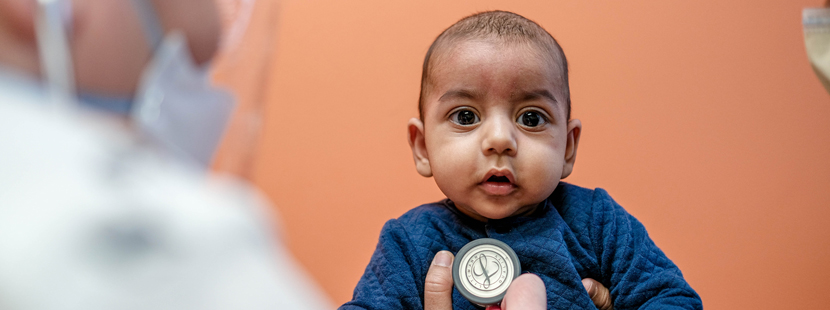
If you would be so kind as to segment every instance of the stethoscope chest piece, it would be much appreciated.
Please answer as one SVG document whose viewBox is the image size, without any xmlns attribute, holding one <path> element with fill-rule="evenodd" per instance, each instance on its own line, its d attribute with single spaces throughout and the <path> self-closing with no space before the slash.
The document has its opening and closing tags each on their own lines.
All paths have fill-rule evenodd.
<svg viewBox="0 0 830 310">
<path fill-rule="evenodd" d="M 503 298 L 507 289 L 512 282 L 521 272 L 520 262 L 515 252 L 505 243 L 495 239 L 483 238 L 468 242 L 457 254 L 453 264 L 453 279 L 455 288 L 466 298 L 473 303 L 483 306 L 498 304 Z"/>
</svg>

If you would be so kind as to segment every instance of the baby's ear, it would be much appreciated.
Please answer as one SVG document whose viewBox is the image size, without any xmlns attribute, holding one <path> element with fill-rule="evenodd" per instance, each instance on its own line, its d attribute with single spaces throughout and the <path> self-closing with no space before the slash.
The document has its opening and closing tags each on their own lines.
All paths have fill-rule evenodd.
<svg viewBox="0 0 830 310">
<path fill-rule="evenodd" d="M 425 143 L 424 125 L 420 119 L 413 118 L 408 121 L 408 141 L 413 153 L 413 156 L 418 173 L 425 177 L 431 177 L 432 175 L 431 168 L 429 162 L 427 150 Z"/>
<path fill-rule="evenodd" d="M 574 165 L 582 127 L 580 119 L 573 119 L 568 122 L 567 127 L 567 141 L 566 148 L 564 156 L 564 163 L 562 172 L 561 179 L 563 179 L 570 175 L 573 170 Z"/>
</svg>

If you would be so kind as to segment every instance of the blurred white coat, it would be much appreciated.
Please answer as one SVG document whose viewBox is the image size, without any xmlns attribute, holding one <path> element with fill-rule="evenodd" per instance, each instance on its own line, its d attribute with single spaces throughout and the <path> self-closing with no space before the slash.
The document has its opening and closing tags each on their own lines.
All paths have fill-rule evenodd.
<svg viewBox="0 0 830 310">
<path fill-rule="evenodd" d="M 61 112 L 49 105 L 36 83 L 0 68 L 0 310 L 65 309 L 91 310 L 102 309 L 331 309 L 328 300 L 309 280 L 279 241 L 270 223 L 274 218 L 268 205 L 253 189 L 231 178 L 210 177 L 199 167 L 184 165 L 158 152 L 130 132 L 124 125 L 104 116 L 79 111 Z"/>
</svg>

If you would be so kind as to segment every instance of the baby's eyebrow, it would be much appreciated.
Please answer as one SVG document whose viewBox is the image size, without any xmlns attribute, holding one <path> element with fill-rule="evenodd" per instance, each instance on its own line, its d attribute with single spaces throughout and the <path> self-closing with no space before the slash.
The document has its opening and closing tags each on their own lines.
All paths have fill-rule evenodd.
<svg viewBox="0 0 830 310">
<path fill-rule="evenodd" d="M 555 103 L 559 103 L 555 98 L 551 92 L 546 89 L 539 89 L 541 90 L 536 90 L 524 92 L 520 92 L 512 97 L 514 97 L 520 101 L 526 101 L 540 98 L 544 98 L 549 100 Z"/>
<path fill-rule="evenodd" d="M 476 97 L 473 93 L 467 90 L 459 89 L 454 89 L 448 91 L 441 96 L 438 100 L 438 101 L 442 101 L 450 99 L 472 99 Z"/>
</svg>

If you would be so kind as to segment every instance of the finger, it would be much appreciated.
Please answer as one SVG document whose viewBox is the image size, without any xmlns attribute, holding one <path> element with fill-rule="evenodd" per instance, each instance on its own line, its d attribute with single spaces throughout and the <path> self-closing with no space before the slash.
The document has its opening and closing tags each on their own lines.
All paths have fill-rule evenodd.
<svg viewBox="0 0 830 310">
<path fill-rule="evenodd" d="M 452 310 L 452 294 L 453 282 L 451 270 L 452 269 L 453 255 L 447 251 L 439 251 L 435 256 L 426 276 L 424 291 L 424 310 Z"/>
<path fill-rule="evenodd" d="M 501 309 L 506 310 L 512 309 L 527 310 L 542 310 L 547 308 L 547 300 L 544 282 L 536 274 L 527 273 L 516 278 L 510 285 L 501 304 Z"/>
<path fill-rule="evenodd" d="M 605 287 L 599 282 L 593 279 L 587 278 L 582 280 L 583 285 L 588 293 L 591 299 L 599 310 L 613 310 L 613 306 L 611 302 L 611 298 L 609 290 Z"/>
</svg>

